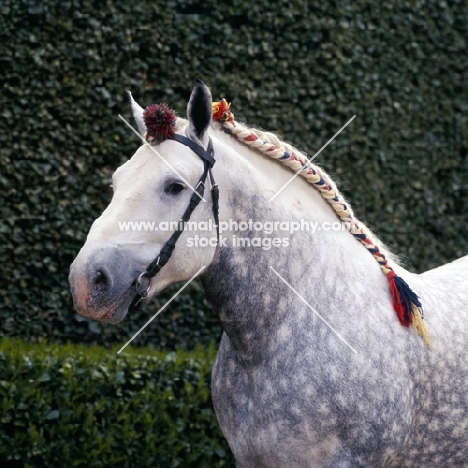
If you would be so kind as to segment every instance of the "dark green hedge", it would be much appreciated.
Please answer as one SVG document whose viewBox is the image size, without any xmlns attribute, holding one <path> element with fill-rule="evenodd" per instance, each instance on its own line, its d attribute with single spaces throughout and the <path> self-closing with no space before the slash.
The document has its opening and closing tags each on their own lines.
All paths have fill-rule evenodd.
<svg viewBox="0 0 468 468">
<path fill-rule="evenodd" d="M 79 321 L 72 309 L 67 282 L 68 267 L 81 245 L 91 224 L 110 201 L 109 180 L 114 169 L 133 154 L 139 143 L 116 115 L 131 115 L 123 92 L 130 88 L 141 105 L 165 100 L 182 115 L 194 78 L 201 77 L 212 89 L 215 97 L 228 97 L 238 118 L 276 132 L 312 154 L 354 114 L 358 117 L 318 158 L 337 178 L 358 214 L 416 271 L 422 271 L 467 254 L 468 155 L 468 4 L 464 1 L 425 0 L 377 2 L 373 0 L 316 1 L 177 0 L 157 1 L 78 0 L 70 1 L 5 0 L 0 6 L 0 60 L 2 88 L 0 109 L 0 334 L 107 343 L 119 341 L 143 324 L 161 301 L 117 327 L 102 329 L 101 325 Z M 192 347 L 196 341 L 206 343 L 219 335 L 219 328 L 197 285 L 179 300 L 136 344 L 152 343 L 158 347 Z"/>
<path fill-rule="evenodd" d="M 198 468 L 229 467 L 234 466 L 228 445 L 220 433 L 211 402 L 209 385 L 211 368 L 214 357 L 214 348 L 174 353 L 147 352 L 140 354 L 130 347 L 117 356 L 118 347 L 108 350 L 94 346 L 25 344 L 17 339 L 3 339 L 0 343 L 0 467 L 5 468 L 48 467 L 103 467 Z"/>
</svg>

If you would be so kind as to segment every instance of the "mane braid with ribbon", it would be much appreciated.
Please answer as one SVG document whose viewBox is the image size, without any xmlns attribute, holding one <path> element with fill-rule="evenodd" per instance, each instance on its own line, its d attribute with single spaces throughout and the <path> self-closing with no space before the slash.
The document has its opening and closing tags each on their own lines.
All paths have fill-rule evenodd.
<svg viewBox="0 0 468 468">
<path fill-rule="evenodd" d="M 224 99 L 213 103 L 213 120 L 218 121 L 225 132 L 235 137 L 242 143 L 276 160 L 289 167 L 295 172 L 300 170 L 300 175 L 306 179 L 332 207 L 337 215 L 345 224 L 353 236 L 364 245 L 378 263 L 381 269 L 388 279 L 393 306 L 400 322 L 404 326 L 408 327 L 412 324 L 415 331 L 431 349 L 432 345 L 423 318 L 422 306 L 418 297 L 404 280 L 396 274 L 390 263 L 389 255 L 368 228 L 355 217 L 352 209 L 338 190 L 335 184 L 325 171 L 315 165 L 301 152 L 289 145 L 279 140 L 275 135 L 255 129 L 248 128 L 234 120 L 234 116 L 230 110 L 230 105 Z"/>
</svg>

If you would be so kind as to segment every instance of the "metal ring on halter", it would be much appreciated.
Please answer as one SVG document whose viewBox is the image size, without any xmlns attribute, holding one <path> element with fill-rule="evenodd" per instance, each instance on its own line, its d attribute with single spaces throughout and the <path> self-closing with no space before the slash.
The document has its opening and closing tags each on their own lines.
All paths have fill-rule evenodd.
<svg viewBox="0 0 468 468">
<path fill-rule="evenodd" d="M 147 276 L 147 272 L 146 271 L 142 273 L 141 273 L 137 279 L 137 283 L 138 287 L 137 286 L 137 291 L 140 296 L 140 300 L 146 297 L 150 289 L 151 285 L 151 279 Z M 146 288 L 141 288 L 143 281 L 145 277 L 148 282 L 148 284 Z"/>
</svg>

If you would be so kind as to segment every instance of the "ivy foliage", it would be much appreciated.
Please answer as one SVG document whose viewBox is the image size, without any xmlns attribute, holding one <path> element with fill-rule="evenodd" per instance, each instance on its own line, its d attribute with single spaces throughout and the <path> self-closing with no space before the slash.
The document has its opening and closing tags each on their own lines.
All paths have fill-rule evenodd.
<svg viewBox="0 0 468 468">
<path fill-rule="evenodd" d="M 0 7 L 0 57 L 2 88 L 0 101 L 0 333 L 5 336 L 22 335 L 25 339 L 97 342 L 108 345 L 132 335 L 175 290 L 169 290 L 145 310 L 113 328 L 80 319 L 73 311 L 67 280 L 69 266 L 83 244 L 91 224 L 110 202 L 110 174 L 133 154 L 140 143 L 116 115 L 131 116 L 124 90 L 130 89 L 142 106 L 164 100 L 183 117 L 194 78 L 202 78 L 211 88 L 215 98 L 227 97 L 238 119 L 274 131 L 312 155 L 354 114 L 358 118 L 317 158 L 336 178 L 358 215 L 405 261 L 406 266 L 417 273 L 468 254 L 468 218 L 464 210 L 468 203 L 468 46 L 467 42 L 468 4 L 462 0 L 372 1 L 269 1 L 168 0 L 164 2 L 76 0 L 72 1 L 5 0 Z M 161 348 L 192 348 L 196 342 L 206 343 L 219 337 L 220 330 L 209 305 L 204 300 L 200 285 L 195 284 L 136 342 Z"/>
</svg>

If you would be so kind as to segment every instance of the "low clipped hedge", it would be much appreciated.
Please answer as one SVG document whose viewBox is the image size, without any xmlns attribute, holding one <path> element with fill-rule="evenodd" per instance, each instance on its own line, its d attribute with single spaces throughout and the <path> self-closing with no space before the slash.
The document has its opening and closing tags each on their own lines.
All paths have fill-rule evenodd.
<svg viewBox="0 0 468 468">
<path fill-rule="evenodd" d="M 167 353 L 152 351 L 142 354 L 128 346 L 119 356 L 116 348 L 109 350 L 95 346 L 87 347 L 80 345 L 41 345 L 26 343 L 16 339 L 3 339 L 0 343 L 0 466 L 5 467 L 153 467 L 232 467 L 233 461 L 228 446 L 219 429 L 210 398 L 210 373 L 215 354 L 214 347 Z"/>
</svg>

